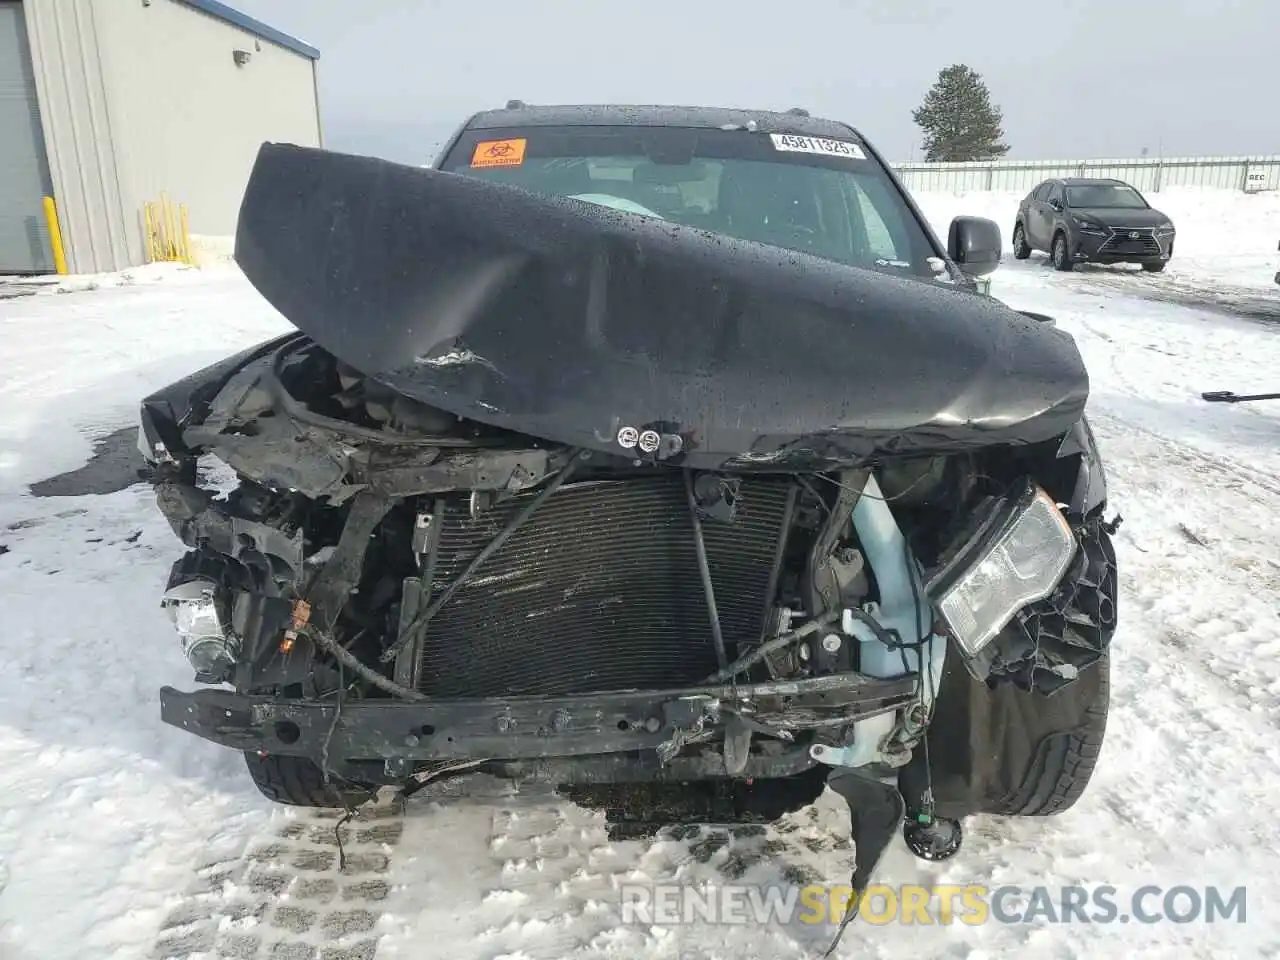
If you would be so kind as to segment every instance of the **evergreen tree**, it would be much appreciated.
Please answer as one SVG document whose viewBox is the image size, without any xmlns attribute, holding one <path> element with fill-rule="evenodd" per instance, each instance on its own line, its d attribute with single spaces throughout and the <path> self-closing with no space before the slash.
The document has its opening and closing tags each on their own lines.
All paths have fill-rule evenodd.
<svg viewBox="0 0 1280 960">
<path fill-rule="evenodd" d="M 955 64 L 941 70 L 936 81 L 912 116 L 924 135 L 925 160 L 930 161 L 976 161 L 996 159 L 1007 153 L 1010 148 L 1003 142 L 1002 111 L 991 103 L 990 92 L 979 74 L 967 65 Z"/>
</svg>

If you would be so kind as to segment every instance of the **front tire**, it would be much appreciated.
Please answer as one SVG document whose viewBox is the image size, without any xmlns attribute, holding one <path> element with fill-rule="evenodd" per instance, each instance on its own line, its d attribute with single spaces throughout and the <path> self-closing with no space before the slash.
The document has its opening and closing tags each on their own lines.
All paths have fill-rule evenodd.
<svg viewBox="0 0 1280 960">
<path fill-rule="evenodd" d="M 1141 264 L 1143 271 L 1151 273 L 1158 273 L 1163 271 L 1166 265 L 1166 261 L 1157 261 L 1155 262 L 1144 262 Z"/>
<path fill-rule="evenodd" d="M 1056 270 L 1063 272 L 1069 272 L 1073 270 L 1074 264 L 1069 255 L 1067 239 L 1065 233 L 1059 232 L 1054 235 L 1051 251 L 1052 262 Z"/>
<path fill-rule="evenodd" d="M 1022 223 L 1018 221 L 1015 225 L 1013 233 L 1012 240 L 1014 255 L 1015 259 L 1022 260 L 1029 258 L 1032 249 L 1026 240 L 1025 233 Z"/>
<path fill-rule="evenodd" d="M 333 778 L 326 785 L 321 769 L 310 760 L 302 757 L 270 755 L 263 756 L 255 752 L 244 752 L 245 762 L 251 777 L 261 793 L 268 799 L 285 805 L 316 808 L 354 808 L 372 797 L 374 791 Z"/>
<path fill-rule="evenodd" d="M 1039 743 L 1033 760 L 1019 789 L 995 804 L 992 813 L 1015 816 L 1051 816 L 1065 812 L 1075 805 L 1084 793 L 1095 771 L 1105 737 L 1109 707 L 1110 677 L 1110 653 L 1102 655 L 1093 669 L 1099 671 L 1098 686 L 1094 700 L 1086 710 L 1080 724 L 1073 729 L 1051 734 Z"/>
</svg>

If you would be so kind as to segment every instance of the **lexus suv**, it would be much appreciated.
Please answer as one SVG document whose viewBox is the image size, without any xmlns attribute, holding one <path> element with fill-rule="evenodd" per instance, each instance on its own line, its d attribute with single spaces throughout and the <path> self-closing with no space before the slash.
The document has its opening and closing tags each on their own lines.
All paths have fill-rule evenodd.
<svg viewBox="0 0 1280 960">
<path fill-rule="evenodd" d="M 1149 272 L 1161 272 L 1172 256 L 1176 231 L 1168 215 L 1151 207 L 1139 191 L 1122 181 L 1111 179 L 1065 178 L 1044 180 L 1020 204 L 1013 229 L 1012 242 L 1016 259 L 1027 259 L 1034 249 L 1048 253 L 1056 270 L 1069 271 L 1079 262 L 1107 264 L 1136 263 Z"/>
<path fill-rule="evenodd" d="M 203 690 L 161 690 L 162 720 L 240 753 L 264 794 L 290 805 L 350 805 L 384 784 L 408 792 L 429 781 L 477 774 L 548 782 L 627 832 L 680 821 L 770 821 L 833 788 L 850 802 L 858 889 L 896 831 L 928 860 L 956 852 L 965 814 L 1046 815 L 1070 808 L 1086 788 L 1104 734 L 1117 583 L 1103 463 L 1085 417 L 1090 381 L 1073 339 L 1044 318 L 1017 312 L 973 288 L 999 262 L 1000 232 L 992 221 L 957 217 L 942 244 L 875 148 L 853 126 L 803 113 L 678 107 L 536 107 L 518 104 L 472 116 L 429 169 L 289 145 L 262 146 L 240 207 L 235 257 L 249 280 L 297 329 L 198 372 L 142 401 L 140 447 L 153 466 L 157 502 L 183 545 L 161 600 Z M 221 460 L 237 481 L 211 490 L 201 459 Z"/>
</svg>

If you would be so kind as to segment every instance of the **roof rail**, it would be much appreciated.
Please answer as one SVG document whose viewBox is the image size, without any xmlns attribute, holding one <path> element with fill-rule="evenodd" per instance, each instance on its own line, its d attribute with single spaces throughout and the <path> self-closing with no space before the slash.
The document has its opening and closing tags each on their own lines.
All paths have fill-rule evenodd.
<svg viewBox="0 0 1280 960">
<path fill-rule="evenodd" d="M 791 107 L 786 112 L 787 114 L 805 117 L 809 117 L 810 115 L 809 111 L 800 107 Z"/>
<path fill-rule="evenodd" d="M 511 110 L 519 109 L 525 107 L 526 103 L 522 100 L 518 99 L 511 99 L 506 102 L 506 109 Z"/>
</svg>

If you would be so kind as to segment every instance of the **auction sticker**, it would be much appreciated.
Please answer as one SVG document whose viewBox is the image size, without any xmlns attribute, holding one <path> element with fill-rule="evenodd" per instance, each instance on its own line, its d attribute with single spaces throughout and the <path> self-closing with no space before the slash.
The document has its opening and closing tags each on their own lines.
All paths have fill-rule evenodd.
<svg viewBox="0 0 1280 960">
<path fill-rule="evenodd" d="M 495 167 L 520 166 L 523 162 L 528 141 L 524 138 L 480 142 L 476 145 L 471 162 L 471 167 Z"/>
<path fill-rule="evenodd" d="M 853 159 L 866 160 L 866 155 L 860 145 L 854 142 L 790 134 L 769 134 L 774 148 L 780 151 L 797 152 L 830 156 L 848 157 Z"/>
</svg>

